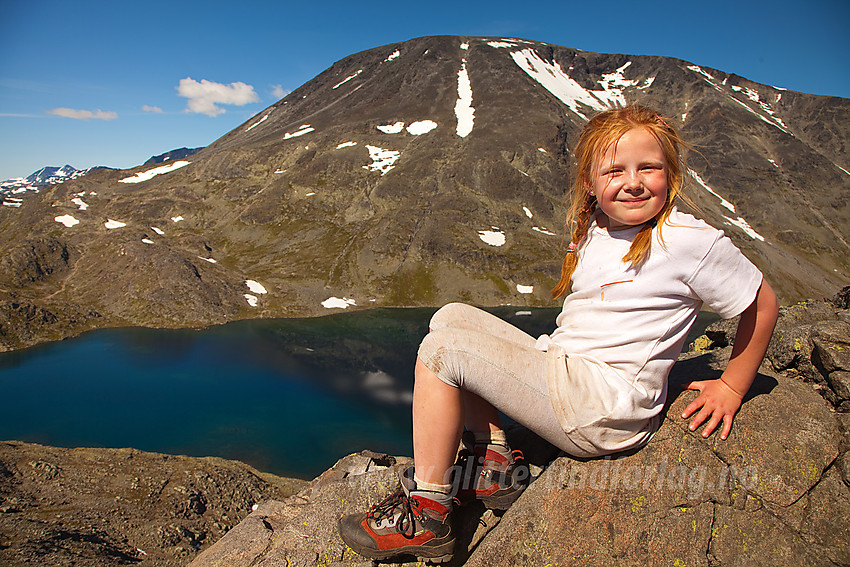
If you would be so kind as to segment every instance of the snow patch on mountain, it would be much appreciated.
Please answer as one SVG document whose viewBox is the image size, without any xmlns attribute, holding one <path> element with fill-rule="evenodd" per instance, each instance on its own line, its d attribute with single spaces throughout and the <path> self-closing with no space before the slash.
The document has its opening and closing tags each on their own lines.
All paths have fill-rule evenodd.
<svg viewBox="0 0 850 567">
<path fill-rule="evenodd" d="M 474 109 L 472 105 L 473 94 L 467 70 L 466 58 L 464 59 L 460 70 L 458 73 L 458 99 L 455 106 L 455 112 L 458 122 L 456 130 L 457 135 L 461 137 L 466 137 L 472 131 L 474 124 Z"/>
<path fill-rule="evenodd" d="M 556 61 L 550 62 L 544 61 L 534 49 L 527 48 L 511 52 L 511 57 L 519 67 L 577 114 L 586 120 L 582 106 L 598 111 L 627 105 L 623 90 L 638 85 L 639 81 L 624 78 L 624 72 L 631 64 L 631 60 L 612 73 L 604 74 L 599 82 L 601 90 L 587 90 L 568 75 Z"/>
<path fill-rule="evenodd" d="M 762 120 L 767 123 L 778 128 L 786 133 L 790 133 L 785 123 L 779 117 L 775 115 L 775 112 L 766 101 L 761 100 L 759 94 L 756 90 L 744 87 L 734 85 L 730 88 L 736 92 L 744 94 L 749 100 L 755 102 L 764 114 L 758 112 L 742 101 L 730 95 L 731 98 L 743 106 Z"/>
<path fill-rule="evenodd" d="M 484 242 L 492 246 L 499 247 L 504 245 L 506 241 L 506 236 L 504 232 L 497 227 L 491 227 L 492 230 L 484 230 L 478 231 L 479 238 Z"/>
<path fill-rule="evenodd" d="M 405 128 L 405 122 L 400 121 L 390 124 L 376 126 L 377 129 L 382 132 L 388 134 L 399 134 L 404 130 L 413 135 L 423 135 L 437 128 L 438 124 L 431 120 L 414 121 Z"/>
<path fill-rule="evenodd" d="M 422 120 L 411 123 L 406 129 L 407 132 L 413 135 L 422 135 L 427 133 L 438 127 L 437 123 L 431 120 Z"/>
<path fill-rule="evenodd" d="M 696 65 L 688 65 L 688 69 L 698 74 L 716 90 L 727 95 L 732 100 L 766 123 L 779 129 L 787 134 L 791 134 L 784 122 L 774 114 L 775 112 L 766 101 L 761 100 L 758 92 L 750 88 L 733 85 L 730 87 L 733 92 L 743 94 L 751 101 L 756 103 L 761 112 L 754 109 L 746 103 L 724 89 L 727 81 L 725 80 L 719 83 L 715 77 Z M 781 97 L 781 92 L 775 101 L 778 102 Z"/>
<path fill-rule="evenodd" d="M 336 89 L 349 81 L 354 79 L 355 78 L 363 72 L 363 69 L 361 69 L 356 72 L 343 80 L 332 87 L 334 89 Z"/>
<path fill-rule="evenodd" d="M 727 223 L 736 227 L 755 240 L 765 241 L 764 237 L 759 234 L 750 226 L 746 220 L 739 216 L 734 219 L 724 215 L 723 217 Z M 701 177 L 694 171 L 689 169 L 692 178 L 702 187 L 711 194 L 720 200 L 721 205 L 734 213 L 736 212 L 734 205 L 722 197 L 703 181 Z"/>
<path fill-rule="evenodd" d="M 261 294 L 267 294 L 267 291 L 265 287 L 257 281 L 248 279 L 245 282 L 246 285 L 252 293 Z"/>
<path fill-rule="evenodd" d="M 733 219 L 729 217 L 725 216 L 723 217 L 729 224 L 737 227 L 750 237 L 755 240 L 764 241 L 764 237 L 759 234 L 741 217 L 737 217 L 737 219 Z"/>
<path fill-rule="evenodd" d="M 391 61 L 399 57 L 400 55 L 400 50 L 396 50 L 388 56 L 384 61 L 384 62 Z"/>
<path fill-rule="evenodd" d="M 267 120 L 271 113 L 267 113 L 269 114 L 264 115 L 261 119 L 252 125 L 247 128 L 246 128 L 245 132 L 247 132 L 258 126 L 262 123 Z"/>
<path fill-rule="evenodd" d="M 180 160 L 164 166 L 161 166 L 141 172 L 137 172 L 135 175 L 119 180 L 119 182 L 126 183 L 138 183 L 149 180 L 155 176 L 165 174 L 190 164 L 192 162 Z"/>
<path fill-rule="evenodd" d="M 80 221 L 73 217 L 72 215 L 66 214 L 67 215 L 57 216 L 54 219 L 55 221 L 60 223 L 69 228 L 74 226 L 80 222 Z"/>
<path fill-rule="evenodd" d="M 365 169 L 372 171 L 380 171 L 382 176 L 395 167 L 395 162 L 399 159 L 401 152 L 382 148 L 376 146 L 368 145 L 366 147 L 373 162 L 372 164 L 361 166 Z"/>
<path fill-rule="evenodd" d="M 686 67 L 692 71 L 699 74 L 710 84 L 716 89 L 722 92 L 722 88 L 718 84 L 716 79 L 712 75 L 705 71 L 700 67 L 696 65 L 690 65 Z"/>
<path fill-rule="evenodd" d="M 335 297 L 331 297 L 321 302 L 321 304 L 323 307 L 328 309 L 335 308 L 345 309 L 350 306 L 356 306 L 355 300 L 346 297 L 340 298 Z"/>
<path fill-rule="evenodd" d="M 392 124 L 382 125 L 375 127 L 382 132 L 389 134 L 397 134 L 401 132 L 404 128 L 405 122 L 399 121 Z"/>
<path fill-rule="evenodd" d="M 553 232 L 543 227 L 536 226 L 532 226 L 532 230 L 548 235 L 552 236 L 556 236 L 557 235 Z"/>
<path fill-rule="evenodd" d="M 299 137 L 316 130 L 308 124 L 304 124 L 298 127 L 300 128 L 296 131 L 291 133 L 284 133 L 284 141 L 292 138 Z"/>
<path fill-rule="evenodd" d="M 735 213 L 735 206 L 717 193 L 700 177 L 698 173 L 691 169 L 688 170 L 692 178 L 702 187 L 711 194 L 720 200 L 722 206 Z"/>
</svg>

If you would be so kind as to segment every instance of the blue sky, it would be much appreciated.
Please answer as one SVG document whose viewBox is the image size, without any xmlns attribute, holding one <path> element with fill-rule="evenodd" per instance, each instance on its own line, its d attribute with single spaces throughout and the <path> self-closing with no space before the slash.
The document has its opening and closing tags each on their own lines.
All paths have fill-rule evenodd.
<svg viewBox="0 0 850 567">
<path fill-rule="evenodd" d="M 519 37 L 597 52 L 673 56 L 703 66 L 741 75 L 757 82 L 815 94 L 850 97 L 850 33 L 850 2 L 844 0 L 706 1 L 664 1 L 528 2 L 432 0 L 428 2 L 275 1 L 199 2 L 194 0 L 137 2 L 78 0 L 0 0 L 0 180 L 26 175 L 46 165 L 134 167 L 152 156 L 175 148 L 205 146 L 343 58 L 369 48 L 427 35 L 454 35 Z M 212 91 L 228 103 L 209 104 Z"/>
</svg>

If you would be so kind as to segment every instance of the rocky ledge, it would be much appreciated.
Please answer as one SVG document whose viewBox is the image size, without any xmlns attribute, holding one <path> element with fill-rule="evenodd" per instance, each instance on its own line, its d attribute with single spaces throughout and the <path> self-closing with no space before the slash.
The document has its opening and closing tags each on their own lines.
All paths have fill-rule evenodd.
<svg viewBox="0 0 850 567">
<path fill-rule="evenodd" d="M 717 566 L 740 565 L 850 565 L 850 417 L 843 373 L 850 372 L 850 327 L 846 289 L 832 302 L 807 302 L 783 309 L 771 349 L 726 441 L 689 432 L 680 414 L 697 393 L 680 389 L 689 380 L 717 378 L 728 360 L 734 323 L 716 323 L 674 367 L 662 428 L 648 445 L 637 451 L 603 459 L 579 460 L 564 455 L 521 427 L 510 431 L 512 446 L 523 449 L 533 466 L 534 481 L 510 510 L 499 516 L 475 504 L 462 508 L 456 517 L 458 548 L 450 565 L 486 566 L 499 565 L 636 565 Z M 365 452 L 344 457 L 335 466 L 288 499 L 267 501 L 191 563 L 191 567 L 252 567 L 372 564 L 343 545 L 336 531 L 337 519 L 345 513 L 367 509 L 395 487 L 397 471 L 410 464 L 410 459 Z"/>
<path fill-rule="evenodd" d="M 259 472 L 243 463 L 216 458 L 195 458 L 142 452 L 134 449 L 64 449 L 18 442 L 0 442 L 0 566 L 107 566 L 139 564 L 145 566 L 177 567 L 185 565 L 202 549 L 215 541 L 249 514 L 257 503 L 272 499 L 284 499 L 296 492 L 306 483 Z"/>
</svg>

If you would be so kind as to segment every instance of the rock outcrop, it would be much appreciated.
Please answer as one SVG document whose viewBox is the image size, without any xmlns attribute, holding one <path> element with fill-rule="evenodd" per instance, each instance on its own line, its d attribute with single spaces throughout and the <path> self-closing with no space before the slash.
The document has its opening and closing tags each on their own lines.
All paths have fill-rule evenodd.
<svg viewBox="0 0 850 567">
<path fill-rule="evenodd" d="M 783 309 L 771 351 L 741 409 L 727 441 L 690 432 L 680 414 L 697 393 L 680 389 L 687 381 L 719 377 L 732 349 L 726 346 L 684 354 L 674 369 L 662 426 L 651 442 L 640 450 L 603 459 L 580 460 L 563 455 L 520 427 L 510 431 L 513 446 L 523 449 L 535 465 L 536 478 L 519 500 L 501 517 L 474 504 L 461 509 L 456 518 L 459 548 L 450 565 L 643 565 L 652 564 L 714 566 L 739 565 L 847 565 L 850 561 L 850 474 L 847 451 L 850 446 L 850 414 L 834 411 L 848 409 L 841 386 L 848 340 L 847 311 L 826 303 L 810 302 Z M 344 457 L 334 467 L 286 500 L 265 502 L 220 541 L 199 555 L 190 566 L 370 565 L 344 545 L 336 532 L 336 520 L 343 514 L 364 509 L 380 500 L 396 485 L 395 473 L 411 460 L 364 453 Z M 720 323 L 700 343 L 703 347 L 732 338 Z"/>
<path fill-rule="evenodd" d="M 9 567 L 29 565 L 72 566 L 113 566 L 139 563 L 146 566 L 173 567 L 183 566 L 201 549 L 208 546 L 249 514 L 256 503 L 266 500 L 285 498 L 304 486 L 304 481 L 285 479 L 256 471 L 243 463 L 216 458 L 195 458 L 142 452 L 134 449 L 65 449 L 18 442 L 0 442 L 0 564 Z"/>
</svg>

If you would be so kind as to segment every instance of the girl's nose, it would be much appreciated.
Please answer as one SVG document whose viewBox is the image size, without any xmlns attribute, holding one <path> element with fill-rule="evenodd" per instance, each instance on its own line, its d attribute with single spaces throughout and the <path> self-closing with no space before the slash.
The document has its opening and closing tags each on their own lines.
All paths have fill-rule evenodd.
<svg viewBox="0 0 850 567">
<path fill-rule="evenodd" d="M 625 176 L 623 188 L 628 191 L 631 190 L 636 190 L 640 189 L 641 183 L 639 177 L 636 172 L 628 172 Z"/>
</svg>

